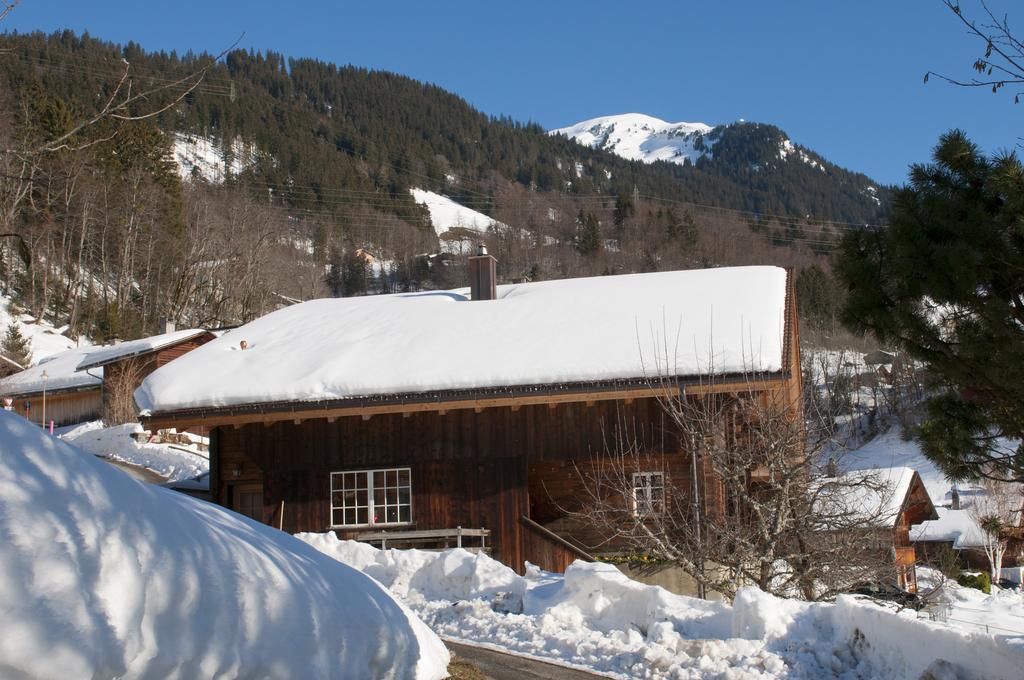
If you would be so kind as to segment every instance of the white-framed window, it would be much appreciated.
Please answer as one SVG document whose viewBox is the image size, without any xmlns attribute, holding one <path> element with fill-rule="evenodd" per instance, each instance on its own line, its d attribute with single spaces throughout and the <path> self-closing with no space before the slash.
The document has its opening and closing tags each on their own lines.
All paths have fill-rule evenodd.
<svg viewBox="0 0 1024 680">
<path fill-rule="evenodd" d="M 665 507 L 665 474 L 661 472 L 635 472 L 632 477 L 633 496 L 632 501 L 634 514 L 638 516 L 656 515 L 664 513 Z"/>
<path fill-rule="evenodd" d="M 331 524 L 336 527 L 351 526 L 372 526 L 406 524 L 411 522 L 411 471 L 408 467 L 336 472 L 331 472 Z"/>
</svg>

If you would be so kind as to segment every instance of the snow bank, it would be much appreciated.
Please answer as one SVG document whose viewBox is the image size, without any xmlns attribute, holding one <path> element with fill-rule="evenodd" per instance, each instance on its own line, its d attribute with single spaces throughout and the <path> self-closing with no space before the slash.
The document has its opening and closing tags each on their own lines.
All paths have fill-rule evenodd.
<svg viewBox="0 0 1024 680">
<path fill-rule="evenodd" d="M 960 673 L 960 677 L 1015 678 L 1024 661 L 1024 639 L 970 634 L 946 626 L 914 620 L 914 613 L 899 615 L 875 605 L 844 597 L 837 605 L 809 603 L 777 598 L 752 588 L 742 589 L 732 605 L 675 595 L 661 588 L 634 582 L 610 565 L 576 562 L 562 575 L 542 572 L 532 567 L 523 578 L 490 558 L 460 550 L 433 552 L 392 550 L 382 551 L 364 544 L 339 540 L 332 534 L 298 534 L 300 538 L 329 555 L 378 579 L 406 602 L 439 634 L 472 644 L 491 647 L 626 678 L 754 678 L 885 677 L 918 680 L 923 670 Z M 936 629 L 942 632 L 940 646 L 926 641 Z"/>
<path fill-rule="evenodd" d="M 277 401 L 306 401 L 479 388 L 650 378 L 664 373 L 699 375 L 711 370 L 721 374 L 780 370 L 783 352 L 786 291 L 786 271 L 778 267 L 754 266 L 571 279 L 500 286 L 497 300 L 469 302 L 460 292 L 432 292 L 315 300 L 283 308 L 245 325 L 165 365 L 147 377 L 134 396 L 141 409 L 155 412 L 194 407 L 213 407 Z M 453 337 L 466 351 L 451 360 Z M 243 338 L 249 347 L 242 352 L 238 346 Z"/>
<path fill-rule="evenodd" d="M 194 446 L 189 447 L 158 444 L 140 443 L 133 435 L 144 431 L 137 422 L 104 428 L 102 421 L 93 421 L 65 429 L 60 434 L 61 438 L 92 454 L 147 468 L 173 482 L 200 476 L 209 472 L 209 455 Z"/>
<path fill-rule="evenodd" d="M 201 677 L 444 678 L 449 655 L 435 635 L 369 578 L 330 559 L 294 538 L 210 504 L 139 482 L 12 415 L 0 412 L 0 625 L 0 676 L 24 678 L 196 678 Z"/>
<path fill-rule="evenodd" d="M 921 678 L 926 670 L 931 671 L 932 677 L 1005 679 L 1020 678 L 1024 661 L 1024 637 L 1007 637 L 967 631 L 950 626 L 916 619 L 913 611 L 894 613 L 883 608 L 862 603 L 849 596 L 841 596 L 835 604 L 833 620 L 836 635 L 853 641 L 856 652 L 862 657 L 871 659 L 874 667 L 886 677 L 915 679 Z"/>
</svg>

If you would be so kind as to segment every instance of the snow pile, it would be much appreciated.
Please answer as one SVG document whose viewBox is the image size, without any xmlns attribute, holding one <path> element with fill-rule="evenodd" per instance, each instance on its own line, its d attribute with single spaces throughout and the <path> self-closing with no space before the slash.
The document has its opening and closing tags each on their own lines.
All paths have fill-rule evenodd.
<svg viewBox="0 0 1024 680">
<path fill-rule="evenodd" d="M 78 346 L 76 341 L 62 334 L 68 327 L 56 328 L 44 320 L 38 320 L 26 313 L 11 315 L 9 306 L 11 301 L 8 296 L 0 295 L 0 334 L 6 334 L 9 326 L 13 324 L 17 326 L 22 336 L 29 340 L 31 347 L 31 360 L 34 365 L 46 358 Z M 82 345 L 89 345 L 88 341 L 84 341 Z"/>
<path fill-rule="evenodd" d="M 0 412 L 0 612 L 0 676 L 26 678 L 197 678 L 202 677 L 445 678 L 448 654 L 441 642 L 419 620 L 368 577 L 327 557 L 291 537 L 213 505 L 134 480 L 60 440 L 46 436 L 19 417 Z"/>
<path fill-rule="evenodd" d="M 780 599 L 751 588 L 742 590 L 733 605 L 675 595 L 659 587 L 636 583 L 610 565 L 576 562 L 562 575 L 546 573 L 531 567 L 524 578 L 490 558 L 458 549 L 438 553 L 378 549 L 351 541 L 340 541 L 332 534 L 298 534 L 300 538 L 334 558 L 373 576 L 409 604 L 437 633 L 467 643 L 499 649 L 624 678 L 746 678 L 891 677 L 917 680 L 925 669 L 952 669 L 963 677 L 1014 678 L 1024 661 L 1024 639 L 970 633 L 915 619 L 913 613 L 898 615 L 879 606 L 844 597 L 836 604 L 814 604 Z M 941 647 L 926 640 L 942 639 Z"/>
<path fill-rule="evenodd" d="M 306 401 L 464 389 L 652 378 L 665 374 L 690 375 L 776 371 L 782 368 L 787 280 L 783 268 L 760 266 L 665 272 L 536 282 L 499 287 L 497 301 L 469 301 L 463 292 L 430 292 L 315 300 L 282 308 L 206 344 L 151 373 L 134 395 L 140 408 L 153 412 L 192 407 L 212 407 L 276 401 Z M 450 361 L 454 337 L 465 351 Z M 247 350 L 238 349 L 241 338 L 247 341 Z"/>
<path fill-rule="evenodd" d="M 133 436 L 144 431 L 137 422 L 104 428 L 102 421 L 94 421 L 65 429 L 61 434 L 61 438 L 94 455 L 120 461 L 149 469 L 172 482 L 194 478 L 209 472 L 209 455 L 194 445 L 188 446 L 141 443 Z"/>
<path fill-rule="evenodd" d="M 549 134 L 562 134 L 585 146 L 608 151 L 627 159 L 652 163 L 656 161 L 666 161 L 679 164 L 692 163 L 711 151 L 711 142 L 704 142 L 705 137 L 713 128 L 703 123 L 671 123 L 643 114 L 631 113 L 596 118 L 584 121 L 568 127 L 552 130 Z"/>
<path fill-rule="evenodd" d="M 66 350 L 46 357 L 30 368 L 0 380 L 0 395 L 23 395 L 40 393 L 45 387 L 48 391 L 78 389 L 99 388 L 102 383 L 103 369 L 99 368 L 88 372 L 78 370 L 78 365 L 87 358 L 94 349 L 91 346 Z"/>
</svg>

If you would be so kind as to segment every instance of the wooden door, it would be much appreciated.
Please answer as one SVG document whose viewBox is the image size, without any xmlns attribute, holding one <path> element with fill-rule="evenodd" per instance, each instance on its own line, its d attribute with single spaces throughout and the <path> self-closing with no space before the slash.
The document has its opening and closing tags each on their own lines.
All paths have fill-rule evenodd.
<svg viewBox="0 0 1024 680">
<path fill-rule="evenodd" d="M 241 514 L 260 522 L 264 522 L 263 501 L 263 484 L 237 484 L 232 486 L 231 503 L 231 509 Z"/>
</svg>

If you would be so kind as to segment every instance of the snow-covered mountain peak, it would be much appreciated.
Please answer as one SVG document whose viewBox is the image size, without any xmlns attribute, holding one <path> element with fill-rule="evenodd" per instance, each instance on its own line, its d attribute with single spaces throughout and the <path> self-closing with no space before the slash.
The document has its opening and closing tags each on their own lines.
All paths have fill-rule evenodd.
<svg viewBox="0 0 1024 680">
<path fill-rule="evenodd" d="M 605 150 L 631 160 L 639 160 L 649 163 L 660 160 L 683 164 L 695 161 L 708 151 L 702 143 L 703 139 L 713 128 L 707 124 L 682 122 L 672 123 L 640 113 L 628 113 L 590 119 L 568 127 L 552 130 L 550 134 L 563 134 L 583 145 Z"/>
</svg>

